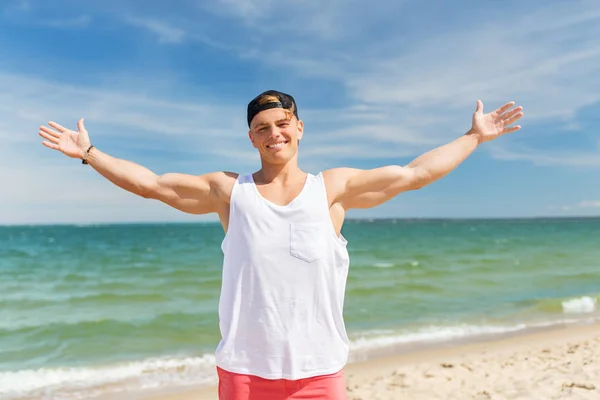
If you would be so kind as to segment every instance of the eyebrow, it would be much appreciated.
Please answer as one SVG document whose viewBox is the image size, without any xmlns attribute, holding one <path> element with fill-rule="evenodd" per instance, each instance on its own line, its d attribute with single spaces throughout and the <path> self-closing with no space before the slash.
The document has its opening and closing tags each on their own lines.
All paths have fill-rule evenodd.
<svg viewBox="0 0 600 400">
<path fill-rule="evenodd" d="M 285 122 L 289 122 L 289 119 L 287 118 L 282 118 L 284 119 L 280 119 L 274 122 L 277 124 L 278 124 L 285 121 Z M 265 122 L 261 123 L 260 123 L 256 125 L 255 124 L 255 129 L 266 125 L 269 125 L 269 123 Z"/>
</svg>

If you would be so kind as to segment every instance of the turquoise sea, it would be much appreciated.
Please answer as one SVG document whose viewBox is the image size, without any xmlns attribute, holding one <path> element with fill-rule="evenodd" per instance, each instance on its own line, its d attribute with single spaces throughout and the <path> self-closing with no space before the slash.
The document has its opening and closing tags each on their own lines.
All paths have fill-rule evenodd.
<svg viewBox="0 0 600 400">
<path fill-rule="evenodd" d="M 214 350 L 219 340 L 217 313 L 222 255 L 220 245 L 224 235 L 219 224 L 208 223 L 75 226 L 0 226 L 0 399 L 82 399 L 134 389 L 145 390 L 210 383 L 214 378 Z M 600 218 L 576 219 L 460 220 L 377 220 L 348 221 L 343 229 L 351 258 L 344 313 L 352 344 L 352 360 L 387 351 L 413 348 L 427 343 L 477 339 L 489 335 L 517 332 L 536 327 L 600 320 Z"/>
</svg>

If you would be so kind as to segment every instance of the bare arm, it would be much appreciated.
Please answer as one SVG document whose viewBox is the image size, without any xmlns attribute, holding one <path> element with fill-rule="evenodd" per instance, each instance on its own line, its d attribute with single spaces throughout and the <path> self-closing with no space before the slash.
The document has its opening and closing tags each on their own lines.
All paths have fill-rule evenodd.
<svg viewBox="0 0 600 400">
<path fill-rule="evenodd" d="M 501 135 L 519 130 L 520 126 L 507 127 L 522 117 L 522 107 L 517 107 L 508 111 L 515 103 L 508 103 L 490 114 L 483 114 L 483 104 L 478 100 L 478 106 L 473 118 L 473 127 L 463 136 L 447 144 L 430 151 L 420 156 L 404 167 L 395 165 L 368 170 L 363 170 L 343 168 L 328 171 L 326 178 L 333 188 L 334 197 L 333 202 L 339 202 L 345 209 L 356 208 L 370 208 L 389 200 L 402 192 L 421 188 L 447 175 L 459 165 L 483 142 L 495 139 Z"/>
<path fill-rule="evenodd" d="M 200 176 L 172 173 L 165 174 L 160 176 L 145 167 L 123 159 L 118 159 L 93 148 L 87 157 L 88 164 L 115 185 L 139 196 L 159 200 L 173 207 L 185 212 L 195 214 L 204 214 L 218 211 L 223 204 L 228 202 L 228 187 L 230 192 L 235 177 L 232 173 L 216 172 Z M 81 119 L 78 124 L 78 132 L 71 131 L 53 122 L 48 123 L 54 130 L 44 126 L 40 128 L 40 135 L 47 140 L 42 143 L 50 148 L 60 151 L 73 158 L 82 158 L 89 146 L 89 137 Z"/>
<path fill-rule="evenodd" d="M 230 174 L 223 172 L 217 172 L 199 176 L 175 173 L 170 173 L 159 175 L 142 166 L 126 160 L 115 158 L 94 148 L 88 156 L 89 165 L 114 184 L 128 191 L 145 198 L 156 199 L 182 211 L 193 214 L 204 214 L 217 212 L 223 200 L 228 197 L 223 189 L 227 186 L 227 181 L 235 179 Z"/>
</svg>

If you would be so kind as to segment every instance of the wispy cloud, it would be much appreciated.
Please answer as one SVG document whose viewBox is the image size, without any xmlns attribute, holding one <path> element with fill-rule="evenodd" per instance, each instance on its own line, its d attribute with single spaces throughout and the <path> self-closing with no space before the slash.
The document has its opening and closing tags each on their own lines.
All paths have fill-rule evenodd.
<svg viewBox="0 0 600 400">
<path fill-rule="evenodd" d="M 495 144 L 487 148 L 495 159 L 514 161 L 514 160 L 527 161 L 540 166 L 560 166 L 571 167 L 600 168 L 600 148 L 594 151 L 582 152 L 576 152 L 571 150 L 561 151 L 552 151 L 545 149 L 533 149 L 522 146 L 504 146 L 499 144 Z"/>
<path fill-rule="evenodd" d="M 271 56 L 246 52 L 243 56 L 263 58 L 306 76 L 320 77 L 339 82 L 351 97 L 353 106 L 378 110 L 379 138 L 393 140 L 397 137 L 398 130 L 409 131 L 438 143 L 451 139 L 467 128 L 476 98 L 482 98 L 488 112 L 510 100 L 515 100 L 526 107 L 525 127 L 530 133 L 537 123 L 553 123 L 566 134 L 572 135 L 577 124 L 576 117 L 582 109 L 600 103 L 600 4 L 590 1 L 576 1 L 568 3 L 556 3 L 514 16 L 508 24 L 502 17 L 482 19 L 479 25 L 471 23 L 450 32 L 441 31 L 422 38 L 412 36 L 416 43 L 405 43 L 400 35 L 387 35 L 375 43 L 355 42 L 352 50 L 347 49 L 343 40 L 334 44 L 322 40 L 317 47 L 313 42 L 295 43 L 293 52 L 287 51 L 287 44 L 272 50 Z M 600 166 L 598 152 L 562 152 L 554 154 L 545 150 L 523 147 L 519 133 L 504 142 L 502 148 L 487 147 L 494 157 L 509 160 L 526 160 L 538 165 Z M 358 20 L 353 30 L 364 28 Z M 347 30 L 347 39 L 352 37 L 352 30 Z"/>
<path fill-rule="evenodd" d="M 158 37 L 159 43 L 172 44 L 182 43 L 185 38 L 186 34 L 182 29 L 172 26 L 165 22 L 158 19 L 137 17 L 127 17 L 125 22 L 138 27 L 146 29 Z"/>
<path fill-rule="evenodd" d="M 0 96 L 1 110 L 8 118 L 11 114 L 22 120 L 37 121 L 45 121 L 49 118 L 65 121 L 84 116 L 89 120 L 108 125 L 165 135 L 197 135 L 199 121 L 203 121 L 204 127 L 209 130 L 217 130 L 222 133 L 238 128 L 230 118 L 224 118 L 224 115 L 232 115 L 234 110 L 230 107 L 205 103 L 187 103 L 179 101 L 169 101 L 163 96 L 152 96 L 140 91 L 139 93 L 129 90 L 100 88 L 80 86 L 17 75 L 17 74 L 0 74 L 0 83 L 5 90 Z M 240 115 L 238 122 L 240 125 L 243 120 Z"/>
<path fill-rule="evenodd" d="M 383 25 L 406 22 L 403 16 L 409 13 L 409 2 L 384 0 L 375 5 L 359 1 L 332 0 L 325 2 L 317 0 L 285 1 L 263 0 L 218 0 L 214 2 L 205 2 L 197 1 L 198 7 L 211 13 L 240 23 L 255 34 L 254 39 L 262 39 L 267 47 L 284 49 L 293 44 L 295 47 L 303 42 L 319 43 L 319 47 L 325 44 L 358 44 L 362 46 L 368 41 L 373 46 L 372 33 Z M 275 37 L 283 39 L 279 42 L 271 40 L 270 47 L 267 39 Z"/>
<path fill-rule="evenodd" d="M 266 17 L 276 4 L 277 2 L 270 0 L 219 0 L 211 4 L 206 4 L 203 6 L 211 9 L 215 12 L 233 16 L 243 20 L 250 24 L 254 21 L 261 20 Z"/>
<path fill-rule="evenodd" d="M 440 25 L 426 32 L 412 31 L 408 41 L 400 28 L 411 23 L 407 16 L 412 9 L 404 2 L 385 2 L 378 7 L 369 7 L 337 1 L 330 2 L 326 5 L 310 0 L 294 3 L 222 0 L 201 7 L 222 17 L 242 21 L 242 28 L 230 34 L 239 45 L 229 49 L 244 59 L 249 59 L 274 67 L 279 66 L 301 77 L 319 78 L 338 83 L 350 98 L 350 107 L 367 107 L 378 110 L 380 120 L 388 126 L 380 131 L 393 139 L 399 126 L 441 142 L 456 136 L 460 129 L 466 129 L 477 99 L 482 98 L 489 112 L 510 99 L 526 106 L 527 123 L 529 127 L 537 121 L 554 121 L 567 130 L 574 126 L 574 118 L 581 109 L 600 102 L 600 7 L 596 2 L 581 0 L 567 4 L 559 2 L 535 9 L 508 14 L 482 15 L 480 22 L 470 21 L 449 31 Z M 187 33 L 194 34 L 197 30 L 190 21 L 182 24 Z M 376 28 L 386 32 L 373 40 Z"/>
<path fill-rule="evenodd" d="M 595 201 L 582 201 L 578 203 L 573 204 L 553 205 L 547 208 L 554 211 L 572 212 L 585 211 L 591 211 L 595 210 L 600 209 L 600 200 Z"/>
<path fill-rule="evenodd" d="M 586 208 L 600 208 L 600 200 L 596 200 L 598 201 L 584 201 L 578 204 L 579 207 Z"/>
</svg>

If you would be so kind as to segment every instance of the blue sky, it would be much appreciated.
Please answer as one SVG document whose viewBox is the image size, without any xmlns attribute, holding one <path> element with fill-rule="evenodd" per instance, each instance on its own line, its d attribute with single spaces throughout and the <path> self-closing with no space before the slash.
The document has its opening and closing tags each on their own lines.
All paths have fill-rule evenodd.
<svg viewBox="0 0 600 400">
<path fill-rule="evenodd" d="M 452 140 L 468 130 L 477 99 L 482 99 L 487 112 L 512 99 L 526 108 L 521 131 L 483 145 L 451 175 L 419 191 L 403 194 L 379 208 L 350 212 L 349 217 L 511 217 L 600 215 L 600 2 L 596 1 L 446 1 L 268 0 L 188 0 L 165 2 L 106 0 L 100 2 L 7 0 L 0 7 L 0 224 L 127 222 L 134 221 L 197 221 L 215 217 L 188 216 L 152 200 L 140 199 L 110 184 L 91 169 L 42 146 L 37 127 L 50 119 L 74 128 L 78 117 L 84 117 L 94 145 L 109 154 L 137 162 L 159 173 L 176 172 L 199 174 L 222 169 L 248 173 L 258 169 L 258 158 L 247 137 L 245 110 L 248 101 L 265 89 L 278 89 L 295 95 L 306 130 L 300 153 L 300 166 L 313 173 L 335 166 L 364 168 L 407 163 L 424 152 Z"/>
</svg>

